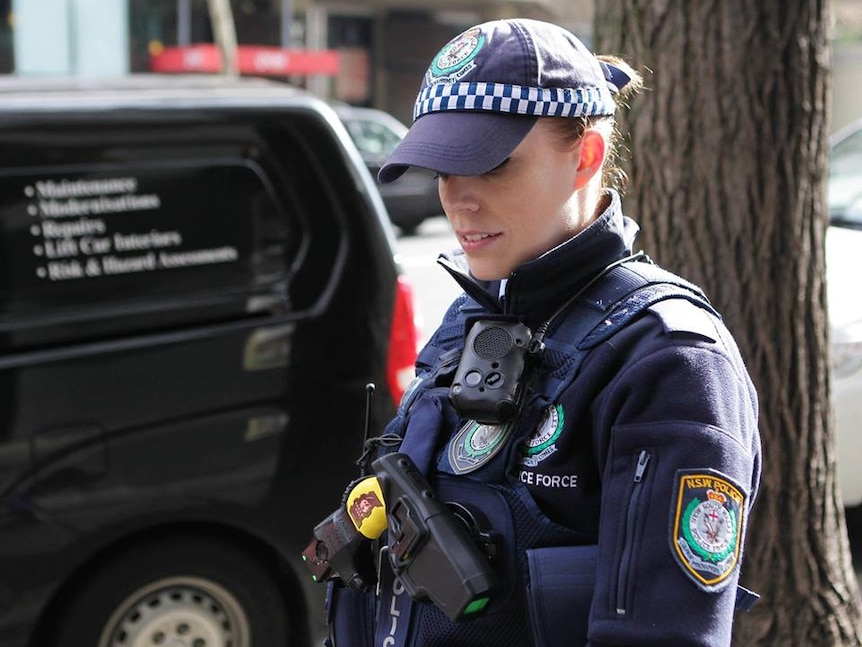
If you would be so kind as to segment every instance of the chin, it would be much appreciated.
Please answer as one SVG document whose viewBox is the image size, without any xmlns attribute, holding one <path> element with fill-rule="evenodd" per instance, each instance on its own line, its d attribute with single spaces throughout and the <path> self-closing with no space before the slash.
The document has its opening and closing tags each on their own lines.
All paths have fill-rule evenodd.
<svg viewBox="0 0 862 647">
<path fill-rule="evenodd" d="M 480 267 L 476 267 L 472 264 L 468 264 L 471 275 L 476 279 L 480 281 L 494 281 L 508 278 L 511 272 L 494 268 Z"/>
</svg>

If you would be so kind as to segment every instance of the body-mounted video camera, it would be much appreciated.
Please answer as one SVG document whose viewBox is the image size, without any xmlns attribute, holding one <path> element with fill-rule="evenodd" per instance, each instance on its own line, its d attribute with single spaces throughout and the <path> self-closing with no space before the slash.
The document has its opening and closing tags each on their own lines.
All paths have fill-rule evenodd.
<svg viewBox="0 0 862 647">
<path fill-rule="evenodd" d="M 518 413 L 525 389 L 524 374 L 528 358 L 534 351 L 531 347 L 532 334 L 529 328 L 519 321 L 483 319 L 475 322 L 469 330 L 460 362 L 449 391 L 450 400 L 461 417 L 485 424 L 501 424 L 510 420 Z"/>
</svg>

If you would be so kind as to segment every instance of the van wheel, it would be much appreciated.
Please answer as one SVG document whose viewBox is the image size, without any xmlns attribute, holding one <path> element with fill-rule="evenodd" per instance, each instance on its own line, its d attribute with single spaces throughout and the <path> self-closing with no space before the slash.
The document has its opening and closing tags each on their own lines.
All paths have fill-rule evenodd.
<svg viewBox="0 0 862 647">
<path fill-rule="evenodd" d="M 62 612 L 62 619 L 54 634 L 53 647 L 139 647 L 183 645 L 189 647 L 252 647 L 287 646 L 288 630 L 284 598 L 277 584 L 260 563 L 225 543 L 206 538 L 177 541 L 164 540 L 139 546 L 112 559 L 84 582 L 72 595 L 71 601 Z"/>
</svg>

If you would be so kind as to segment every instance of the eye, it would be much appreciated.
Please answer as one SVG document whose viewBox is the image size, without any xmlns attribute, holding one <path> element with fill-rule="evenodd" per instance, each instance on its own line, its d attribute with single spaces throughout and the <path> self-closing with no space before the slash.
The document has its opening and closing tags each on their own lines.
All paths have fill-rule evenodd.
<svg viewBox="0 0 862 647">
<path fill-rule="evenodd" d="M 502 161 L 502 162 L 492 169 L 485 174 L 492 174 L 498 172 L 511 161 L 511 157 L 507 157 L 507 158 Z"/>
</svg>

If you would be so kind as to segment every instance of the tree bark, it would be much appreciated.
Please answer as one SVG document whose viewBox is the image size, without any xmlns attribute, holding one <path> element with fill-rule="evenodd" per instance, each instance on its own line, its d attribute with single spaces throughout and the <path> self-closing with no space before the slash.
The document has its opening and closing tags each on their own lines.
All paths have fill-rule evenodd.
<svg viewBox="0 0 862 647">
<path fill-rule="evenodd" d="M 828 162 L 829 52 L 827 1 L 700 0 L 692 3 L 661 0 L 605 0 L 596 3 L 596 52 L 621 55 L 645 74 L 646 91 L 634 99 L 620 123 L 622 132 L 629 132 L 629 187 L 624 205 L 642 226 L 640 244 L 657 262 L 703 286 L 737 339 L 759 393 L 764 457 L 762 486 L 751 517 L 741 583 L 764 597 L 750 613 L 736 616 L 735 645 L 862 645 L 862 619 L 842 508 L 836 485 L 824 268 L 824 242 L 827 219 L 824 190 Z"/>
</svg>

